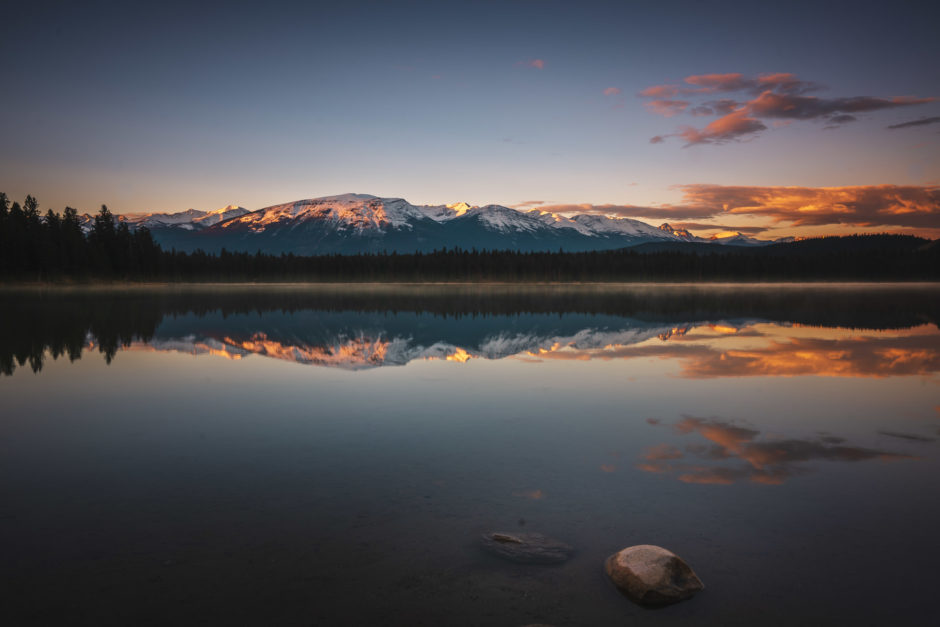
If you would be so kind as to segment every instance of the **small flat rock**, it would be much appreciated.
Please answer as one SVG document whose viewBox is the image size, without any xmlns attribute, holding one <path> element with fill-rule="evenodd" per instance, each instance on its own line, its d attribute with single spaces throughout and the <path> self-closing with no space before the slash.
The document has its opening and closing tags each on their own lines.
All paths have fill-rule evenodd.
<svg viewBox="0 0 940 627">
<path fill-rule="evenodd" d="M 482 535 L 480 545 L 482 549 L 497 556 L 510 561 L 527 564 L 554 564 L 561 563 L 570 558 L 574 548 L 558 540 L 539 533 L 514 533 L 492 532 Z"/>
<path fill-rule="evenodd" d="M 605 564 L 605 571 L 619 590 L 636 603 L 648 606 L 664 606 L 690 598 L 704 588 L 704 584 L 686 562 L 670 551 L 661 547 L 650 545 L 638 545 L 624 549 L 608 558 Z"/>
</svg>

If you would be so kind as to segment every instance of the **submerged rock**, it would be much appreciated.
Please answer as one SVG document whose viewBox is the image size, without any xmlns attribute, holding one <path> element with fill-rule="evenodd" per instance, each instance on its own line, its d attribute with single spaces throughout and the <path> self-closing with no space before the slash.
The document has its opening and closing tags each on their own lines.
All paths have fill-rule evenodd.
<svg viewBox="0 0 940 627">
<path fill-rule="evenodd" d="M 513 562 L 529 564 L 554 564 L 566 561 L 574 551 L 572 547 L 560 541 L 538 533 L 512 533 L 492 532 L 484 534 L 481 539 L 481 548 L 488 552 Z"/>
<path fill-rule="evenodd" d="M 624 549 L 608 558 L 605 564 L 605 571 L 620 591 L 640 605 L 659 606 L 675 603 L 690 598 L 705 586 L 689 565 L 675 554 L 661 547 L 650 545 L 638 545 Z"/>
</svg>

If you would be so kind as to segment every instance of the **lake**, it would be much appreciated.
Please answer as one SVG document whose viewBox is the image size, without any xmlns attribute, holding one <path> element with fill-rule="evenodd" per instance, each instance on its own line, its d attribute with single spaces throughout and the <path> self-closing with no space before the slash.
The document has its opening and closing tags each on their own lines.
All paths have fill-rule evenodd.
<svg viewBox="0 0 940 627">
<path fill-rule="evenodd" d="M 543 286 L 245 285 L 0 290 L 0 578 L 4 596 L 0 617 L 5 625 L 164 625 L 196 623 L 257 625 L 663 625 L 926 624 L 935 619 L 940 557 L 940 287 L 933 285 L 640 286 L 621 285 Z M 707 586 L 695 598 L 657 611 L 639 607 L 616 591 L 602 570 L 606 556 L 636 543 L 662 545 L 687 560 Z M 559 565 L 518 564 L 480 550 L 482 533 L 543 533 L 575 547 L 571 559 Z"/>
</svg>

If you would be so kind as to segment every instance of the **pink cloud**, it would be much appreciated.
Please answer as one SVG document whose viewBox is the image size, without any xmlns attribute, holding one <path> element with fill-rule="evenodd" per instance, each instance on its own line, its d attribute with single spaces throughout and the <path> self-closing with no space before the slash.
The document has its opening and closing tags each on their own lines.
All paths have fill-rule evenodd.
<svg viewBox="0 0 940 627">
<path fill-rule="evenodd" d="M 679 92 L 679 87 L 672 85 L 660 85 L 647 88 L 639 93 L 639 97 L 667 99 L 676 96 Z"/>
<path fill-rule="evenodd" d="M 544 69 L 545 65 L 545 60 L 536 58 L 520 62 L 516 65 L 521 65 L 525 67 L 529 67 L 534 68 L 540 70 Z"/>
<path fill-rule="evenodd" d="M 740 73 L 727 73 L 725 74 L 712 74 L 696 75 L 690 76 L 685 79 L 686 83 L 697 86 L 699 89 L 693 90 L 686 88 L 686 93 L 726 91 L 735 91 L 747 89 L 753 86 L 753 80 L 747 79 Z"/>
<path fill-rule="evenodd" d="M 606 96 L 617 95 L 621 93 L 620 89 L 616 87 L 608 87 L 603 90 L 603 94 Z"/>
<path fill-rule="evenodd" d="M 819 120 L 829 129 L 857 120 L 856 114 L 926 104 L 937 99 L 906 97 L 883 98 L 868 96 L 825 98 L 804 95 L 808 92 L 821 89 L 817 83 L 802 80 L 790 73 L 771 73 L 750 77 L 737 73 L 693 75 L 686 77 L 683 85 L 656 85 L 640 91 L 640 97 L 652 99 L 645 104 L 651 112 L 667 117 L 686 112 L 694 116 L 721 116 L 701 129 L 685 126 L 673 135 L 686 139 L 686 146 L 698 144 L 717 144 L 745 139 L 767 129 L 768 125 L 760 120 L 775 120 L 773 127 L 778 128 L 785 125 L 778 121 Z M 707 94 L 730 93 L 747 93 L 744 100 L 729 98 L 700 102 L 675 99 L 679 95 L 697 97 Z M 658 135 L 652 143 L 657 143 L 669 135 Z"/>
<path fill-rule="evenodd" d="M 671 117 L 684 111 L 690 105 L 689 101 L 661 99 L 662 100 L 654 100 L 646 103 L 647 109 L 654 113 L 667 117 Z"/>
<path fill-rule="evenodd" d="M 755 118 L 749 116 L 747 109 L 742 109 L 712 121 L 701 130 L 690 127 L 684 127 L 678 134 L 686 140 L 686 146 L 698 144 L 720 144 L 754 134 L 768 128 L 764 124 Z"/>
</svg>

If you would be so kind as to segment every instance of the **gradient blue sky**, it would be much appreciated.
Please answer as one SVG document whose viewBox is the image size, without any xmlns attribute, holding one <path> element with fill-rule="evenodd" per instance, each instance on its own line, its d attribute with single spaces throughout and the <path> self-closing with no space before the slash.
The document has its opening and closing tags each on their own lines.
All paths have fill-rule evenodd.
<svg viewBox="0 0 940 627">
<path fill-rule="evenodd" d="M 940 235 L 940 122 L 940 101 L 860 112 L 852 123 L 831 124 L 825 119 L 764 119 L 766 131 L 685 147 L 681 137 L 650 144 L 650 137 L 673 134 L 685 124 L 700 130 L 715 117 L 657 116 L 637 94 L 654 85 L 680 85 L 691 75 L 790 73 L 823 86 L 810 97 L 940 98 L 940 50 L 935 5 L 929 2 L 707 3 L 558 2 L 527 0 L 516 2 L 434 2 L 206 4 L 32 3 L 4 9 L 0 72 L 5 95 L 0 106 L 0 189 L 16 199 L 34 193 L 44 208 L 93 210 L 103 202 L 117 212 L 211 209 L 234 203 L 253 209 L 296 199 L 349 192 L 403 197 L 414 203 L 518 204 L 533 200 L 562 209 L 584 204 L 587 209 L 629 215 L 632 207 L 676 207 L 675 219 L 716 225 L 775 225 L 773 231 L 910 230 Z M 704 201 L 682 185 L 810 188 L 891 185 L 917 197 L 917 221 L 860 219 L 832 228 L 819 224 L 795 228 L 782 214 L 747 207 L 731 215 L 680 210 Z M 659 214 L 636 209 L 634 215 L 658 224 Z M 919 120 L 924 124 L 893 130 L 887 126 Z"/>
</svg>

